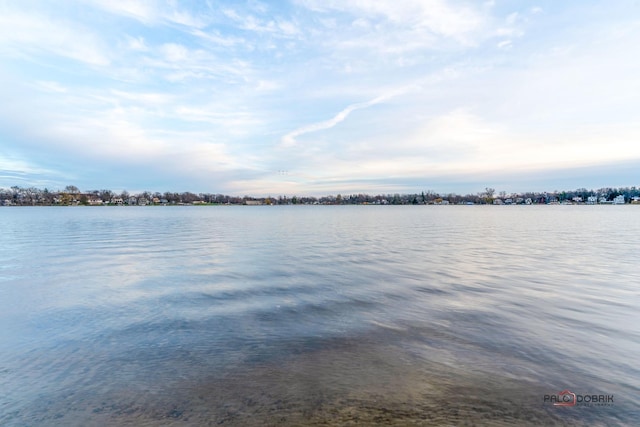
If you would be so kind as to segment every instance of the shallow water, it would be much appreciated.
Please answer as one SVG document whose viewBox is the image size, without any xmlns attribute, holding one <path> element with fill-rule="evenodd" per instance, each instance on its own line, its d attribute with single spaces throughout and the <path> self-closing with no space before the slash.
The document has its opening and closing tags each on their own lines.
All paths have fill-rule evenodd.
<svg viewBox="0 0 640 427">
<path fill-rule="evenodd" d="M 263 206 L 259 207 L 169 207 L 1 208 L 0 218 L 0 391 L 0 426 L 293 425 L 639 425 L 640 367 L 640 269 L 640 209 L 635 206 Z M 543 398 L 567 389 L 580 395 L 614 395 L 613 405 L 556 407 Z"/>
</svg>

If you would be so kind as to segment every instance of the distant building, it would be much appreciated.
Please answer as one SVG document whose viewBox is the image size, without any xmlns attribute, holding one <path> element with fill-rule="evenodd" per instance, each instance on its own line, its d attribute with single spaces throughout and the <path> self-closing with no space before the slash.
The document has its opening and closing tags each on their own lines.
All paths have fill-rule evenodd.
<svg viewBox="0 0 640 427">
<path fill-rule="evenodd" d="M 624 195 L 619 195 L 613 199 L 613 204 L 623 204 L 625 203 L 625 199 Z"/>
<path fill-rule="evenodd" d="M 596 204 L 598 200 L 596 196 L 589 196 L 586 203 L 591 205 Z"/>
<path fill-rule="evenodd" d="M 262 201 L 256 200 L 245 200 L 244 203 L 246 205 L 261 205 L 263 204 Z"/>
</svg>

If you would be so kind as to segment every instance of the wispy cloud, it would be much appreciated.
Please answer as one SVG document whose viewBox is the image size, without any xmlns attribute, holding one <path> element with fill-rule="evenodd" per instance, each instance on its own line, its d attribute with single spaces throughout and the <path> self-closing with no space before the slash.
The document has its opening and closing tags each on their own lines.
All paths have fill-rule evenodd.
<svg viewBox="0 0 640 427">
<path fill-rule="evenodd" d="M 399 27 L 405 29 L 407 35 L 423 35 L 429 33 L 443 37 L 451 38 L 466 44 L 474 42 L 470 35 L 482 28 L 486 20 L 481 9 L 476 9 L 470 6 L 453 6 L 448 2 L 441 0 L 408 0 L 404 1 L 382 0 L 373 2 L 365 0 L 358 0 L 346 2 L 335 0 L 301 0 L 301 3 L 315 11 L 322 12 L 336 11 L 350 14 L 354 17 L 352 21 L 361 27 L 378 26 Z"/>
<path fill-rule="evenodd" d="M 59 93 L 64 93 L 68 91 L 68 88 L 64 86 L 58 82 L 52 81 L 36 81 L 34 86 L 46 92 Z"/>
<path fill-rule="evenodd" d="M 213 30 L 209 30 L 193 29 L 191 34 L 201 39 L 211 43 L 218 46 L 229 47 L 237 46 L 246 44 L 248 41 L 242 37 L 234 36 L 224 36 L 219 33 L 219 31 Z"/>
<path fill-rule="evenodd" d="M 30 13 L 25 13 L 5 7 L 0 10 L 0 50 L 6 55 L 21 57 L 33 57 L 44 54 L 51 54 L 94 66 L 108 66 L 111 61 L 103 43 L 90 29 L 68 20 L 52 18 Z"/>
<path fill-rule="evenodd" d="M 143 37 L 138 37 L 134 38 L 132 37 L 128 37 L 128 40 L 127 47 L 132 50 L 137 51 L 147 51 L 148 47 Z"/>
<path fill-rule="evenodd" d="M 25 160 L 6 155 L 0 154 L 0 170 L 4 173 L 36 174 L 39 175 L 56 175 L 57 173 L 53 170 L 37 166 Z"/>
<path fill-rule="evenodd" d="M 175 24 L 191 28 L 202 28 L 206 26 L 208 21 L 207 14 L 201 11 L 197 14 L 190 12 L 174 2 L 165 2 L 150 0 L 133 0 L 121 1 L 99 0 L 88 0 L 91 4 L 107 12 L 137 20 L 147 25 L 170 24 Z"/>
<path fill-rule="evenodd" d="M 301 127 L 287 134 L 282 137 L 282 147 L 290 147 L 296 144 L 296 138 L 302 135 L 332 128 L 346 119 L 354 111 L 368 108 L 377 104 L 379 104 L 401 93 L 401 91 L 396 91 L 391 93 L 379 96 L 373 99 L 368 101 L 349 105 L 330 119 Z"/>
</svg>

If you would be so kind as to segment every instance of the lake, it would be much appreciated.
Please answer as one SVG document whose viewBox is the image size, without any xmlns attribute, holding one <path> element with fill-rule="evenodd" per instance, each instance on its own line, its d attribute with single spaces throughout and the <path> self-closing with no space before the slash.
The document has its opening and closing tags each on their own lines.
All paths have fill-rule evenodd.
<svg viewBox="0 0 640 427">
<path fill-rule="evenodd" d="M 68 207 L 0 208 L 0 426 L 407 425 L 640 425 L 640 206 L 284 206 Z"/>
</svg>

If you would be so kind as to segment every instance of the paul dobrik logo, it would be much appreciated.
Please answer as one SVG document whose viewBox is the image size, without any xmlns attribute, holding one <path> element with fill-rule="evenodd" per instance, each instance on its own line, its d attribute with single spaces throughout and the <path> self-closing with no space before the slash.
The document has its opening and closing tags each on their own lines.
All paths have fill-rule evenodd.
<svg viewBox="0 0 640 427">
<path fill-rule="evenodd" d="M 544 403 L 551 403 L 555 406 L 612 406 L 614 402 L 614 395 L 592 394 L 576 394 L 567 389 L 566 389 L 556 394 L 548 395 L 544 395 Z"/>
</svg>

